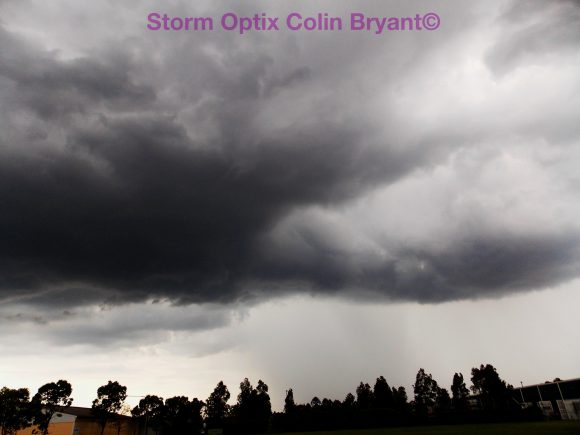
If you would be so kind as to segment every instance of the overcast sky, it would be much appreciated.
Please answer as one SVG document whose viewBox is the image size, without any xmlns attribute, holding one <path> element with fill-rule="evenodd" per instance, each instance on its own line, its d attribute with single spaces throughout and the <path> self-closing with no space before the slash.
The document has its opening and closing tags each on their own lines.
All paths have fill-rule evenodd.
<svg viewBox="0 0 580 435">
<path fill-rule="evenodd" d="M 512 385 L 580 376 L 580 220 L 580 3 L 576 1 L 226 1 L 156 1 L 0 0 L 0 385 L 35 389 L 61 377 L 73 382 L 75 405 L 90 405 L 98 387 L 111 378 L 128 386 L 129 394 L 185 395 L 205 399 L 222 378 L 236 397 L 241 379 L 265 379 L 276 409 L 283 403 L 284 391 L 292 386 L 297 401 L 309 401 L 314 395 L 341 399 L 361 381 L 372 383 L 381 374 L 393 385 L 410 387 L 420 366 L 448 388 L 454 373 L 488 362 Z M 390 32 L 251 32 L 245 35 L 224 31 L 157 32 L 146 29 L 148 13 L 219 18 L 228 11 L 247 16 L 263 12 L 282 19 L 290 12 L 348 17 L 351 11 L 384 18 L 437 12 L 442 22 L 437 30 Z"/>
</svg>

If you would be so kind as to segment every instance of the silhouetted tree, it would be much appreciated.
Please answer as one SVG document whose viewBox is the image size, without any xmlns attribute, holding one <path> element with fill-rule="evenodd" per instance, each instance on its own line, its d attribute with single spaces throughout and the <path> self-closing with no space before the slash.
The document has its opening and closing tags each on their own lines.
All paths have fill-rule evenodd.
<svg viewBox="0 0 580 435">
<path fill-rule="evenodd" d="M 197 398 L 193 398 L 190 403 L 192 433 L 196 433 L 200 434 L 203 427 L 203 417 L 202 412 L 205 407 L 205 403 Z"/>
<path fill-rule="evenodd" d="M 252 397 L 253 387 L 250 382 L 248 378 L 244 378 L 244 379 L 240 384 L 240 392 L 237 398 L 237 403 L 235 406 L 235 410 L 236 414 L 241 415 L 245 415 L 249 414 L 252 407 Z"/>
<path fill-rule="evenodd" d="M 320 399 L 316 396 L 311 400 L 310 405 L 310 406 L 314 408 L 314 407 L 318 407 L 322 405 L 322 403 Z"/>
<path fill-rule="evenodd" d="M 362 409 L 370 408 L 372 404 L 373 400 L 373 393 L 371 388 L 369 384 L 361 382 L 356 390 L 357 402 L 358 407 Z"/>
<path fill-rule="evenodd" d="M 510 391 L 513 387 L 506 385 L 505 381 L 501 380 L 495 368 L 490 364 L 482 365 L 478 368 L 472 368 L 472 375 L 471 379 L 473 386 L 471 387 L 473 392 L 479 395 L 484 410 L 493 412 L 505 410 L 509 407 L 510 401 Z"/>
<path fill-rule="evenodd" d="M 122 407 L 127 396 L 127 388 L 121 385 L 116 381 L 114 382 L 110 381 L 105 385 L 99 387 L 97 391 L 97 398 L 92 403 L 92 413 L 98 420 L 101 431 L 101 435 L 103 435 L 107 423 L 112 421 L 119 422 L 118 414 Z"/>
<path fill-rule="evenodd" d="M 164 407 L 164 414 L 163 414 L 165 422 L 164 433 L 183 433 L 187 431 L 188 421 L 190 418 L 190 411 L 189 407 L 190 403 L 187 396 L 175 396 L 165 400 Z"/>
<path fill-rule="evenodd" d="M 352 408 L 355 406 L 356 400 L 353 394 L 352 393 L 348 393 L 345 398 L 342 404 L 344 408 Z"/>
<path fill-rule="evenodd" d="M 256 410 L 259 416 L 266 419 L 270 416 L 272 412 L 271 407 L 271 401 L 268 392 L 268 386 L 261 380 L 259 380 L 256 389 Z"/>
<path fill-rule="evenodd" d="M 19 430 L 23 429 L 30 426 L 29 397 L 29 390 L 25 388 L 13 389 L 3 387 L 0 391 L 0 421 L 1 435 L 11 435 Z"/>
<path fill-rule="evenodd" d="M 153 429 L 157 434 L 161 429 L 163 421 L 164 407 L 164 402 L 162 398 L 154 395 L 148 395 L 139 401 L 139 404 L 131 411 L 132 417 L 144 419 L 145 434 L 147 434 L 149 427 Z"/>
<path fill-rule="evenodd" d="M 464 381 L 463 375 L 460 373 L 454 373 L 453 380 L 451 388 L 452 396 L 452 403 L 454 408 L 458 410 L 464 410 L 467 408 L 467 404 L 469 393 L 469 391 Z"/>
<path fill-rule="evenodd" d="M 195 398 L 190 402 L 186 396 L 177 396 L 166 399 L 164 405 L 163 420 L 164 418 L 163 432 L 165 435 L 199 433 L 202 426 L 202 422 L 201 411 L 204 405 L 202 402 Z"/>
<path fill-rule="evenodd" d="M 373 391 L 374 406 L 378 408 L 388 408 L 393 406 L 393 394 L 391 389 L 383 375 L 376 379 Z"/>
<path fill-rule="evenodd" d="M 439 388 L 436 381 L 432 378 L 431 374 L 426 374 L 424 369 L 420 368 L 416 376 L 416 380 L 414 386 L 414 396 L 415 408 L 418 415 L 424 417 L 428 415 L 429 410 L 435 407 L 438 398 Z"/>
<path fill-rule="evenodd" d="M 451 404 L 451 399 L 448 392 L 445 388 L 438 388 L 437 393 L 436 404 L 435 406 L 438 412 L 445 412 L 449 411 Z"/>
<path fill-rule="evenodd" d="M 72 387 L 70 383 L 65 380 L 58 380 L 60 381 L 48 383 L 40 387 L 32 399 L 32 407 L 34 415 L 33 420 L 34 425 L 38 426 L 41 434 L 46 435 L 48 432 L 48 427 L 53 416 L 57 412 L 64 412 L 65 409 L 71 406 L 73 399 L 70 397 L 72 393 Z"/>
<path fill-rule="evenodd" d="M 407 408 L 407 403 L 408 399 L 406 391 L 407 390 L 403 387 L 401 386 L 397 388 L 393 387 L 392 389 L 393 405 L 395 409 L 404 410 Z"/>
<path fill-rule="evenodd" d="M 230 398 L 230 394 L 226 385 L 221 381 L 220 381 L 208 398 L 206 402 L 205 412 L 206 414 L 208 427 L 223 427 L 226 418 L 230 412 L 230 408 L 227 402 Z"/>
<path fill-rule="evenodd" d="M 240 384 L 240 392 L 238 396 L 238 400 L 232 411 L 235 417 L 235 422 L 238 426 L 238 430 L 245 432 L 250 431 L 257 431 L 259 432 L 267 430 L 269 419 L 271 415 L 271 404 L 268 392 L 268 386 L 260 379 L 255 389 L 246 377 Z"/>
<path fill-rule="evenodd" d="M 294 400 L 293 391 L 292 389 L 288 389 L 286 393 L 285 401 L 284 410 L 285 413 L 290 414 L 294 412 L 296 408 L 296 405 Z"/>
</svg>

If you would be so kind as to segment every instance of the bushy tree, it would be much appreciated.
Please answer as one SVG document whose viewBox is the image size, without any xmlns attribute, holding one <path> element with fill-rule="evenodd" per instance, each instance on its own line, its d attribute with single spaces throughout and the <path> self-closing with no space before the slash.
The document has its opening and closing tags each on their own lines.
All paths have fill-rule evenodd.
<svg viewBox="0 0 580 435">
<path fill-rule="evenodd" d="M 200 433 L 203 427 L 203 417 L 202 412 L 205 407 L 205 403 L 197 398 L 193 398 L 190 402 L 191 422 L 192 433 Z"/>
<path fill-rule="evenodd" d="M 108 381 L 108 383 L 98 388 L 97 393 L 97 398 L 92 403 L 92 413 L 98 420 L 101 430 L 101 435 L 103 435 L 106 426 L 108 422 L 118 422 L 118 415 L 117 415 L 122 408 L 127 396 L 127 388 L 121 385 L 117 382 Z"/>
<path fill-rule="evenodd" d="M 423 368 L 420 368 L 416 376 L 416 380 L 414 386 L 414 396 L 415 408 L 419 416 L 427 416 L 429 408 L 434 408 L 437 402 L 439 392 L 439 388 L 437 382 L 433 378 L 431 374 L 427 374 Z"/>
<path fill-rule="evenodd" d="M 462 373 L 454 373 L 453 380 L 451 388 L 452 396 L 452 401 L 453 407 L 457 410 L 463 410 L 467 408 L 467 403 L 469 394 L 469 390 L 466 386 Z"/>
<path fill-rule="evenodd" d="M 202 427 L 202 420 L 201 413 L 204 403 L 195 398 L 189 401 L 188 397 L 182 396 L 176 396 L 165 400 L 163 416 L 164 420 L 163 433 L 167 435 L 192 433 L 199 433 Z"/>
<path fill-rule="evenodd" d="M 160 431 L 163 423 L 164 407 L 164 402 L 162 398 L 154 395 L 148 395 L 139 401 L 139 404 L 131 411 L 132 417 L 144 419 L 145 433 L 148 433 L 148 429 L 149 427 L 158 432 Z"/>
<path fill-rule="evenodd" d="M 208 398 L 206 402 L 205 410 L 207 421 L 209 427 L 223 427 L 226 418 L 230 412 L 230 408 L 227 403 L 230 397 L 230 394 L 226 385 L 221 381 L 220 381 Z"/>
<path fill-rule="evenodd" d="M 359 408 L 363 409 L 370 408 L 373 402 L 373 392 L 369 384 L 361 382 L 356 390 L 357 404 Z"/>
<path fill-rule="evenodd" d="M 482 405 L 485 410 L 493 412 L 506 410 L 510 404 L 510 390 L 514 388 L 504 382 L 499 376 L 496 369 L 490 364 L 482 365 L 478 368 L 472 368 L 472 375 L 471 379 L 473 386 L 471 387 L 473 392 L 479 395 L 481 400 Z"/>
<path fill-rule="evenodd" d="M 353 394 L 352 393 L 348 393 L 342 403 L 343 407 L 349 409 L 354 407 L 356 402 L 356 400 Z"/>
<path fill-rule="evenodd" d="M 290 414 L 294 412 L 296 408 L 296 405 L 294 400 L 293 391 L 294 390 L 291 389 L 287 390 L 285 400 L 284 411 L 286 414 Z"/>
<path fill-rule="evenodd" d="M 397 388 L 393 387 L 392 389 L 393 405 L 395 409 L 404 410 L 407 408 L 407 403 L 408 399 L 406 391 L 407 390 L 403 387 L 401 386 Z"/>
<path fill-rule="evenodd" d="M 247 377 L 240 383 L 240 392 L 238 396 L 238 401 L 235 407 L 235 412 L 237 416 L 247 418 L 267 418 L 271 413 L 271 407 L 270 398 L 268 394 L 268 386 L 260 379 L 256 388 L 253 387 Z"/>
<path fill-rule="evenodd" d="M 376 379 L 373 391 L 374 406 L 378 408 L 389 408 L 393 406 L 393 393 L 385 378 L 382 376 Z"/>
<path fill-rule="evenodd" d="M 271 403 L 268 391 L 268 386 L 260 379 L 255 389 L 246 377 L 240 384 L 240 392 L 238 396 L 238 400 L 232 411 L 234 415 L 236 423 L 240 431 L 260 432 L 267 430 L 269 419 L 272 413 L 271 408 Z"/>
<path fill-rule="evenodd" d="M 268 393 L 269 387 L 261 380 L 259 380 L 256 389 L 256 410 L 259 418 L 264 419 L 268 419 L 272 413 L 271 406 L 271 402 L 270 397 Z"/>
<path fill-rule="evenodd" d="M 249 414 L 252 407 L 252 399 L 253 387 L 250 382 L 248 378 L 244 378 L 244 380 L 240 384 L 240 392 L 237 397 L 237 402 L 235 406 L 235 411 L 237 415 L 244 415 Z"/>
<path fill-rule="evenodd" d="M 438 388 L 437 393 L 436 404 L 435 406 L 438 412 L 445 412 L 449 411 L 451 404 L 451 399 L 448 392 L 445 388 Z"/>
<path fill-rule="evenodd" d="M 65 380 L 58 380 L 60 381 L 48 383 L 40 387 L 32 400 L 32 406 L 34 414 L 33 421 L 40 431 L 42 435 L 48 434 L 48 428 L 53 415 L 57 412 L 64 412 L 66 408 L 70 407 L 73 401 L 71 397 L 72 391 L 72 387 L 70 383 Z"/>
<path fill-rule="evenodd" d="M 0 421 L 1 435 L 11 435 L 20 430 L 30 426 L 30 414 L 29 409 L 30 403 L 29 394 L 29 390 L 25 388 L 13 389 L 3 387 L 0 391 Z"/>
</svg>

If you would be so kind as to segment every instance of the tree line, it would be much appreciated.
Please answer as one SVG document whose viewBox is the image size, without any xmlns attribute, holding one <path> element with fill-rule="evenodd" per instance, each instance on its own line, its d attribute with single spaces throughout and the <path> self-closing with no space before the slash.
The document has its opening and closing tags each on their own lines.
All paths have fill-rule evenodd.
<svg viewBox="0 0 580 435">
<path fill-rule="evenodd" d="M 467 387 L 462 373 L 454 373 L 450 390 L 440 387 L 436 380 L 422 368 L 417 373 L 413 387 L 413 396 L 410 401 L 404 386 L 391 387 L 383 376 L 378 377 L 372 387 L 369 383 L 360 382 L 354 393 L 348 393 L 343 401 L 315 397 L 308 403 L 295 403 L 293 389 L 286 390 L 283 412 L 273 412 L 267 384 L 260 379 L 254 387 L 246 377 L 240 384 L 236 403 L 229 405 L 230 393 L 227 387 L 221 380 L 205 401 L 184 396 L 177 396 L 165 399 L 155 395 L 146 395 L 130 412 L 132 419 L 136 420 L 146 434 L 148 430 L 160 435 L 183 433 L 202 433 L 213 428 L 221 429 L 225 433 L 253 433 L 363 428 L 418 424 L 534 419 L 542 415 L 536 410 L 523 410 L 513 398 L 513 387 L 502 380 L 491 364 L 481 365 L 471 370 L 471 388 Z M 0 421 L 1 435 L 11 435 L 23 428 L 36 426 L 40 435 L 47 435 L 50 420 L 56 412 L 65 412 L 72 403 L 72 387 L 66 380 L 44 384 L 31 399 L 27 388 L 12 389 L 5 387 L 0 390 Z M 97 389 L 97 397 L 92 403 L 92 412 L 103 433 L 107 425 L 116 425 L 119 433 L 126 418 L 119 415 L 125 405 L 128 389 L 117 382 L 110 381 Z"/>
</svg>

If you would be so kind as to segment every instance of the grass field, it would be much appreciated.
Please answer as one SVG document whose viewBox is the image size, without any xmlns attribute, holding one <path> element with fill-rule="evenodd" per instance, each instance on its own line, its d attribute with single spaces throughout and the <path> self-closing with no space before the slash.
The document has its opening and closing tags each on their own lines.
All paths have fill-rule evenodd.
<svg viewBox="0 0 580 435">
<path fill-rule="evenodd" d="M 558 435 L 571 434 L 580 435 L 580 421 L 554 421 L 552 422 L 516 423 L 494 424 L 441 426 L 410 427 L 361 430 L 293 433 L 284 435 L 425 435 L 429 434 L 438 435 L 486 434 L 495 435 Z"/>
</svg>

